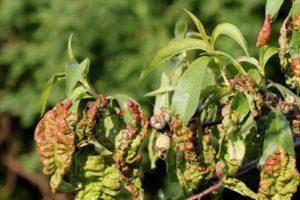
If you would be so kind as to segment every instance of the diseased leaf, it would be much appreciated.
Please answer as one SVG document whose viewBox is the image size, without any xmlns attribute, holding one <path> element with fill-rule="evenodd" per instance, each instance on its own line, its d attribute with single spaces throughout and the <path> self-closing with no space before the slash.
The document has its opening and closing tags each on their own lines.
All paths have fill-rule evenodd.
<svg viewBox="0 0 300 200">
<path fill-rule="evenodd" d="M 117 95 L 113 95 L 112 97 L 117 100 L 117 101 L 119 105 L 121 110 L 123 111 L 124 115 L 124 119 L 125 123 L 130 123 L 132 122 L 130 110 L 128 108 L 127 103 L 128 101 L 132 101 L 136 103 L 137 104 L 138 104 L 135 100 L 128 96 L 123 94 L 115 94 Z"/>
<path fill-rule="evenodd" d="M 175 55 L 184 51 L 195 49 L 200 49 L 206 51 L 207 51 L 207 46 L 202 40 L 190 38 L 185 38 L 187 39 L 176 39 L 172 40 L 164 47 L 159 50 L 154 56 L 150 62 L 144 69 L 141 74 L 140 79 L 141 80 L 149 73 L 154 69 L 158 66 L 157 65 L 165 61 Z"/>
<path fill-rule="evenodd" d="M 234 110 L 238 112 L 239 119 L 238 121 L 240 124 L 249 112 L 250 111 L 250 107 L 248 102 L 244 95 L 242 93 L 238 92 L 237 92 L 234 97 L 232 101 L 231 108 L 231 110 Z"/>
<path fill-rule="evenodd" d="M 247 48 L 247 44 L 242 34 L 238 28 L 234 25 L 229 23 L 224 23 L 217 25 L 213 31 L 211 38 L 211 43 L 213 48 L 214 46 L 216 41 L 220 35 L 226 35 L 230 37 L 238 43 L 244 51 L 247 56 L 249 56 L 249 54 Z"/>
<path fill-rule="evenodd" d="M 267 0 L 265 13 L 266 15 L 270 15 L 270 16 L 273 22 L 275 20 L 280 9 L 284 1 L 285 0 Z"/>
<path fill-rule="evenodd" d="M 179 80 L 172 99 L 171 109 L 173 113 L 180 115 L 182 119 L 184 124 L 187 124 L 189 120 L 192 116 L 196 110 L 198 103 L 199 99 L 201 96 L 201 90 L 207 87 L 210 80 L 206 77 L 207 71 L 207 66 L 211 58 L 204 56 L 195 60 L 188 68 L 183 75 Z"/>
<path fill-rule="evenodd" d="M 295 156 L 293 137 L 291 129 L 289 123 L 283 115 L 279 110 L 272 110 L 268 115 L 267 117 L 265 134 L 263 148 L 263 153 L 261 157 L 260 156 L 259 166 L 263 166 L 267 157 L 273 153 L 277 148 L 282 147 L 290 154 L 288 155 Z"/>
<path fill-rule="evenodd" d="M 58 74 L 54 74 L 48 81 L 45 85 L 42 92 L 41 97 L 41 117 L 44 114 L 45 110 L 48 97 L 52 87 L 56 82 L 60 80 L 65 78 L 65 73 L 56 73 Z"/>
<path fill-rule="evenodd" d="M 228 177 L 222 182 L 224 182 L 224 186 L 231 190 L 236 192 L 244 196 L 250 197 L 250 198 L 254 199 L 258 199 L 258 195 L 249 188 L 247 186 L 245 183 L 235 178 L 232 178 Z"/>
</svg>

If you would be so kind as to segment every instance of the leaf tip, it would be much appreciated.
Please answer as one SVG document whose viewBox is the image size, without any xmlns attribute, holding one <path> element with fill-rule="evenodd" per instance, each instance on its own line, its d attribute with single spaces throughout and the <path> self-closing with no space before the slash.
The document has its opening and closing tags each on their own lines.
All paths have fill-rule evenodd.
<svg viewBox="0 0 300 200">
<path fill-rule="evenodd" d="M 69 59 L 74 59 L 74 56 L 72 50 L 72 41 L 73 33 L 69 36 L 68 45 L 68 55 Z"/>
</svg>

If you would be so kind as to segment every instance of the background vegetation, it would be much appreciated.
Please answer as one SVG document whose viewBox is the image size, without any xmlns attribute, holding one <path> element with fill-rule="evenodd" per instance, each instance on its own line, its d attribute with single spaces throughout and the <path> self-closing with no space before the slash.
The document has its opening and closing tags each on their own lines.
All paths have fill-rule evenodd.
<svg viewBox="0 0 300 200">
<path fill-rule="evenodd" d="M 221 22 L 229 22 L 238 26 L 248 42 L 250 54 L 254 56 L 259 53 L 255 46 L 257 34 L 263 22 L 265 1 L 257 0 L 246 1 L 242 0 L 130 0 L 76 0 L 0 0 L 0 162 L 0 199 L 41 199 L 41 191 L 45 190 L 45 183 L 40 175 L 41 166 L 38 161 L 33 142 L 33 131 L 40 114 L 40 94 L 43 86 L 53 73 L 63 71 L 67 60 L 67 38 L 73 33 L 73 48 L 77 58 L 90 57 L 92 65 L 90 74 L 93 84 L 99 92 L 106 94 L 123 93 L 129 94 L 151 109 L 153 99 L 149 99 L 145 102 L 141 102 L 141 98 L 146 93 L 157 87 L 159 77 L 154 73 L 137 86 L 139 75 L 142 69 L 150 60 L 155 51 L 173 37 L 174 23 L 186 19 L 186 15 L 181 8 L 185 8 L 191 11 L 199 17 L 208 31 Z M 145 172 L 145 187 L 149 199 L 157 198 L 150 194 L 163 186 L 163 179 L 154 181 L 161 183 L 155 187 L 149 181 L 152 174 L 161 175 L 166 172 Z M 62 85 L 57 85 L 50 96 L 49 101 L 52 107 L 55 102 L 63 99 Z M 239 55 L 238 48 L 231 43 L 220 40 L 218 44 L 221 48 L 237 56 Z M 278 26 L 282 21 L 281 14 L 285 15 L 288 9 L 280 12 L 278 23 L 274 25 L 274 30 L 279 30 Z M 59 194 L 56 198 L 69 198 Z M 270 65 L 278 63 L 277 59 L 273 60 Z M 278 39 L 278 32 L 272 35 Z M 279 68 L 278 64 L 271 67 Z"/>
</svg>

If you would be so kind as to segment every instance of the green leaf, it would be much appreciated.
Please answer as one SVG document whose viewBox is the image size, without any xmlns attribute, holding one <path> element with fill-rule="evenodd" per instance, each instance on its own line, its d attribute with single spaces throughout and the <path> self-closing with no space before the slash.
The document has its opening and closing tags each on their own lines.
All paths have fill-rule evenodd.
<svg viewBox="0 0 300 200">
<path fill-rule="evenodd" d="M 238 58 L 237 61 L 240 62 L 246 62 L 251 64 L 257 67 L 258 68 L 259 67 L 259 63 L 258 62 L 255 58 L 246 56 L 242 56 Z"/>
<path fill-rule="evenodd" d="M 231 190 L 236 192 L 244 196 L 245 196 L 249 197 L 253 199 L 257 199 L 259 198 L 258 195 L 249 188 L 247 186 L 245 183 L 235 178 L 232 178 L 228 177 L 222 182 L 224 182 L 224 186 Z"/>
<path fill-rule="evenodd" d="M 101 155 L 106 156 L 112 155 L 112 152 L 110 151 L 96 140 L 97 139 L 93 138 L 90 140 L 90 143 L 94 145 L 96 151 L 101 154 Z"/>
<path fill-rule="evenodd" d="M 285 0 L 267 0 L 265 13 L 266 15 L 270 15 L 270 16 L 273 22 L 275 20 L 280 9 L 284 1 Z"/>
<path fill-rule="evenodd" d="M 285 99 L 288 95 L 294 97 L 297 103 L 300 104 L 300 98 L 290 90 L 289 89 L 285 87 L 280 84 L 276 83 L 270 83 L 268 86 L 268 88 L 273 87 L 275 87 L 281 94 Z"/>
<path fill-rule="evenodd" d="M 201 90 L 207 87 L 210 80 L 206 77 L 207 71 L 207 66 L 211 58 L 204 56 L 195 60 L 188 68 L 183 75 L 179 80 L 172 99 L 172 103 L 171 108 L 172 112 L 181 116 L 184 124 L 187 124 L 190 119 L 194 113 L 197 107 L 199 99 L 201 96 Z"/>
<path fill-rule="evenodd" d="M 162 107 L 163 108 L 169 109 L 170 104 L 169 100 L 169 96 L 170 96 L 168 92 L 163 92 L 165 93 L 160 93 L 160 95 L 157 95 L 155 99 L 154 114 L 159 114 Z M 163 72 L 161 78 L 161 89 L 164 89 L 166 87 L 171 87 L 170 82 L 172 81 L 170 79 L 165 72 Z M 175 86 L 172 87 L 175 91 Z"/>
<path fill-rule="evenodd" d="M 72 50 L 72 39 L 73 35 L 72 33 L 69 37 L 68 44 L 68 56 L 70 60 L 75 58 L 74 57 Z"/>
<path fill-rule="evenodd" d="M 202 40 L 203 39 L 206 43 L 208 46 L 209 44 L 208 40 L 204 27 L 200 21 L 195 15 L 188 11 L 189 10 L 184 9 L 184 10 L 190 17 L 193 21 L 197 28 L 200 34 Z"/>
<path fill-rule="evenodd" d="M 128 101 L 132 101 L 136 103 L 138 106 L 138 103 L 132 98 L 124 94 L 115 94 L 117 95 L 113 95 L 112 97 L 117 100 L 117 101 L 119 105 L 121 110 L 123 111 L 124 115 L 124 119 L 125 123 L 132 123 L 131 113 L 130 112 L 128 108 L 127 103 Z"/>
<path fill-rule="evenodd" d="M 140 79 L 141 80 L 149 73 L 154 69 L 158 66 L 157 65 L 178 54 L 184 51 L 195 49 L 200 49 L 206 51 L 208 47 L 207 46 L 202 40 L 190 38 L 185 38 L 187 39 L 176 39 L 172 40 L 164 47 L 159 50 L 154 56 L 150 62 L 144 69 L 141 74 Z"/>
<path fill-rule="evenodd" d="M 266 64 L 271 57 L 277 53 L 278 53 L 278 49 L 277 48 L 265 45 L 261 48 L 259 56 L 259 63 L 260 71 L 261 71 L 263 75 L 264 73 L 264 69 Z"/>
<path fill-rule="evenodd" d="M 240 131 L 239 129 L 239 134 L 243 140 L 245 140 L 253 128 L 257 129 L 255 128 L 257 128 L 256 123 L 256 122 L 253 117 L 254 116 L 250 115 L 249 116 L 246 121 L 242 124 Z"/>
<path fill-rule="evenodd" d="M 54 74 L 48 81 L 45 85 L 42 91 L 41 98 L 41 115 L 43 115 L 45 111 L 47 100 L 52 87 L 56 82 L 60 80 L 65 78 L 65 73 L 56 73 L 58 74 Z"/>
<path fill-rule="evenodd" d="M 244 97 L 243 93 L 239 92 L 237 92 L 234 97 L 232 101 L 231 108 L 231 110 L 236 110 L 238 112 L 239 116 L 239 123 L 241 123 L 245 117 L 246 117 L 250 110 L 249 104 L 247 100 L 248 99 Z"/>
<path fill-rule="evenodd" d="M 80 66 L 80 65 L 75 59 L 71 59 L 70 61 L 69 59 L 66 69 L 66 89 L 67 97 L 69 97 L 71 93 L 71 92 L 74 88 L 80 79 L 81 79 L 84 68 Z"/>
<path fill-rule="evenodd" d="M 213 52 L 209 52 L 208 55 L 214 56 L 220 58 L 222 58 L 226 60 L 230 63 L 233 64 L 234 67 L 241 73 L 245 75 L 246 75 L 246 73 L 241 64 L 235 59 L 228 54 L 224 52 L 220 51 L 211 51 Z"/>
<path fill-rule="evenodd" d="M 85 59 L 85 60 L 80 63 L 80 67 L 83 68 L 83 74 L 86 78 L 89 72 L 90 63 L 90 59 L 88 58 Z"/>
<path fill-rule="evenodd" d="M 291 15 L 294 15 L 300 13 L 300 0 L 295 0 L 293 3 L 292 7 L 290 11 Z"/>
<path fill-rule="evenodd" d="M 242 34 L 238 28 L 234 25 L 229 23 L 224 23 L 217 25 L 213 31 L 211 38 L 211 43 L 213 48 L 217 38 L 221 35 L 226 35 L 230 37 L 238 43 L 244 51 L 247 56 L 249 56 L 249 54 L 247 48 L 247 44 Z"/>
<path fill-rule="evenodd" d="M 185 34 L 187 30 L 187 25 L 185 21 L 180 20 L 180 22 L 179 20 L 176 24 L 174 34 L 175 32 L 175 37 L 178 39 L 183 39 L 185 36 Z"/>
<path fill-rule="evenodd" d="M 88 98 L 92 98 L 92 97 L 88 92 L 90 91 L 84 86 L 80 86 L 76 88 L 71 92 L 71 93 L 69 97 L 69 99 L 72 99 L 70 100 L 75 101 Z"/>
<path fill-rule="evenodd" d="M 148 97 L 161 95 L 165 93 L 171 92 L 175 90 L 176 86 L 168 85 L 169 86 L 162 87 L 158 89 L 153 91 L 146 94 L 144 95 Z"/>
<path fill-rule="evenodd" d="M 265 161 L 269 155 L 271 155 L 278 147 L 282 147 L 290 154 L 288 155 L 295 156 L 293 137 L 289 122 L 287 120 L 282 113 L 278 110 L 272 110 L 267 116 L 265 135 L 264 136 L 263 153 L 261 157 L 260 158 L 259 164 L 261 167 L 264 165 Z"/>
<path fill-rule="evenodd" d="M 167 157 L 166 164 L 168 179 L 171 182 L 178 182 L 178 180 L 176 172 L 177 168 L 176 165 L 176 155 L 174 149 L 175 148 L 171 145 L 169 149 L 168 148 Z"/>
</svg>

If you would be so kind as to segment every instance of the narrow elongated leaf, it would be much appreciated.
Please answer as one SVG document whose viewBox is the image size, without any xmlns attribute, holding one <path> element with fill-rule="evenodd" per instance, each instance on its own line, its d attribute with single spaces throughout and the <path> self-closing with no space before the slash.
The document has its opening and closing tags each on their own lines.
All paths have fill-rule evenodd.
<svg viewBox="0 0 300 200">
<path fill-rule="evenodd" d="M 260 156 L 259 166 L 263 166 L 267 157 L 273 153 L 278 147 L 283 147 L 289 154 L 290 155 L 294 156 L 295 155 L 293 138 L 292 131 L 291 131 L 289 123 L 284 116 L 279 110 L 272 110 L 268 115 L 267 117 L 265 134 L 263 148 L 263 153 L 261 157 Z"/>
<path fill-rule="evenodd" d="M 167 170 L 168 180 L 171 182 L 178 182 L 178 180 L 176 172 L 177 168 L 176 167 L 176 156 L 173 146 L 170 146 L 169 150 L 168 148 L 167 159 L 166 166 Z"/>
<path fill-rule="evenodd" d="M 45 85 L 42 92 L 41 99 L 41 115 L 43 115 L 45 110 L 48 97 L 52 87 L 56 82 L 60 80 L 65 78 L 65 73 L 56 73 L 58 74 L 54 74 L 48 81 Z"/>
<path fill-rule="evenodd" d="M 265 45 L 261 48 L 259 58 L 259 63 L 260 69 L 263 73 L 264 69 L 264 68 L 266 64 L 271 57 L 277 53 L 278 53 L 278 49 L 277 48 Z"/>
<path fill-rule="evenodd" d="M 237 61 L 240 62 L 246 62 L 251 64 L 257 67 L 259 66 L 259 62 L 254 58 L 252 57 L 242 56 L 238 58 Z"/>
<path fill-rule="evenodd" d="M 184 9 L 184 10 L 190 17 L 193 21 L 197 28 L 200 34 L 201 38 L 202 39 L 209 45 L 208 39 L 205 31 L 204 27 L 200 21 L 195 15 L 188 11 L 189 10 Z"/>
<path fill-rule="evenodd" d="M 294 97 L 297 103 L 299 104 L 300 102 L 300 98 L 290 90 L 289 89 L 285 87 L 280 84 L 276 83 L 271 83 L 267 86 L 270 88 L 271 87 L 275 87 L 281 94 L 285 99 L 288 95 Z"/>
<path fill-rule="evenodd" d="M 169 109 L 169 103 L 170 105 L 169 98 L 169 93 L 167 92 L 163 93 L 159 94 L 161 95 L 157 95 L 155 99 L 154 114 L 159 114 L 161 109 L 161 108 L 165 108 Z M 170 87 L 171 80 L 170 79 L 164 71 L 162 74 L 161 81 L 161 86 L 159 87 L 163 88 L 166 87 Z"/>
<path fill-rule="evenodd" d="M 292 15 L 296 15 L 294 14 L 300 13 L 300 0 L 295 0 L 293 3 L 290 13 Z"/>
<path fill-rule="evenodd" d="M 185 36 L 185 34 L 187 30 L 187 25 L 185 21 L 180 21 L 176 23 L 175 29 L 174 34 L 175 32 L 175 37 L 178 39 L 183 39 Z"/>
<path fill-rule="evenodd" d="M 121 110 L 123 111 L 124 115 L 124 119 L 125 123 L 131 123 L 132 121 L 131 114 L 128 108 L 127 103 L 128 101 L 132 101 L 136 103 L 138 106 L 138 104 L 135 100 L 128 96 L 124 94 L 115 94 L 117 95 L 113 95 L 112 97 L 117 100 L 117 101 L 119 105 Z"/>
<path fill-rule="evenodd" d="M 230 37 L 238 43 L 244 51 L 247 56 L 249 56 L 249 54 L 247 48 L 247 44 L 242 34 L 238 28 L 234 25 L 229 23 L 224 23 L 217 25 L 214 30 L 211 37 L 211 43 L 213 48 L 217 38 L 221 35 L 226 35 Z"/>
<path fill-rule="evenodd" d="M 68 55 L 69 59 L 74 59 L 74 57 L 72 49 L 72 40 L 73 34 L 71 34 L 68 41 Z"/>
<path fill-rule="evenodd" d="M 162 95 L 160 94 L 171 92 L 175 90 L 176 86 L 168 85 L 170 86 L 166 86 L 153 91 L 146 94 L 144 95 L 148 97 L 153 96 Z"/>
<path fill-rule="evenodd" d="M 267 0 L 265 13 L 267 14 L 265 15 L 270 15 L 271 19 L 274 21 L 284 1 L 285 0 Z"/>
<path fill-rule="evenodd" d="M 199 99 L 201 96 L 201 92 L 202 88 L 206 88 L 208 84 L 206 84 L 210 81 L 206 77 L 207 70 L 207 66 L 211 58 L 204 56 L 197 59 L 192 63 L 179 80 L 173 96 L 171 108 L 172 112 L 181 116 L 184 124 L 187 124 L 190 119 L 194 113 L 197 107 Z"/>
<path fill-rule="evenodd" d="M 84 70 L 80 65 L 75 59 L 71 59 L 70 61 L 69 59 L 66 69 L 66 89 L 67 97 L 69 97 L 71 93 L 71 92 L 74 88 L 82 76 L 82 74 Z"/>
<path fill-rule="evenodd" d="M 157 65 L 165 61 L 175 55 L 184 51 L 195 49 L 200 49 L 206 51 L 207 51 L 207 46 L 202 40 L 190 38 L 185 38 L 187 39 L 176 39 L 172 40 L 164 47 L 159 50 L 154 56 L 150 62 L 144 69 L 141 74 L 140 79 L 141 80 L 149 73 L 154 69 L 158 66 Z"/>
<path fill-rule="evenodd" d="M 220 51 L 211 51 L 213 52 L 209 52 L 208 55 L 214 56 L 220 58 L 222 58 L 226 60 L 230 63 L 233 64 L 233 65 L 240 73 L 245 74 L 246 74 L 246 73 L 241 64 L 235 59 L 228 54 L 224 52 Z"/>
</svg>

